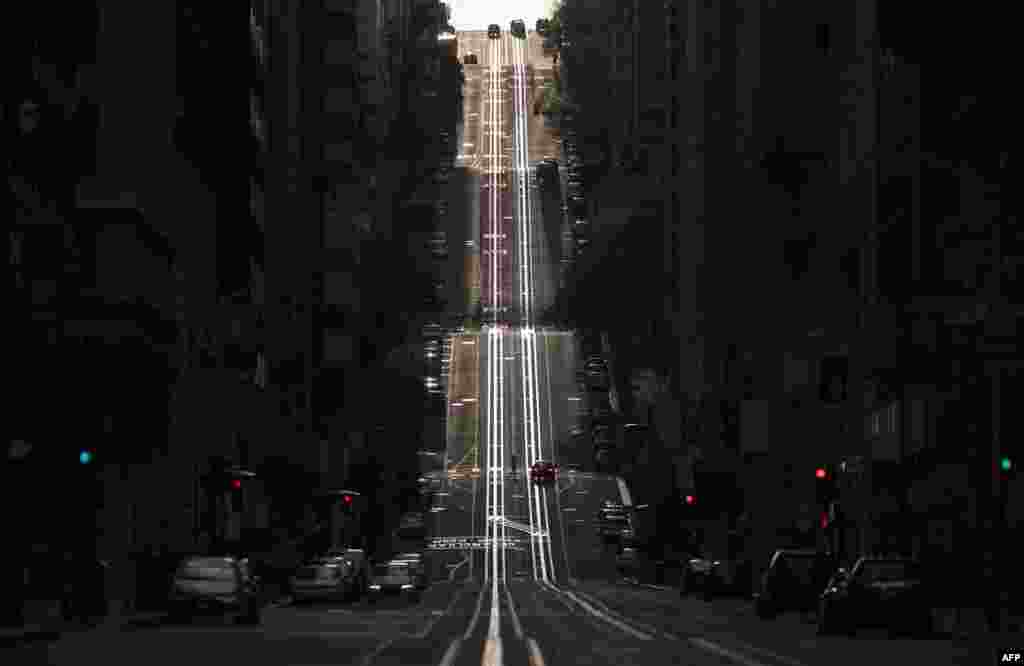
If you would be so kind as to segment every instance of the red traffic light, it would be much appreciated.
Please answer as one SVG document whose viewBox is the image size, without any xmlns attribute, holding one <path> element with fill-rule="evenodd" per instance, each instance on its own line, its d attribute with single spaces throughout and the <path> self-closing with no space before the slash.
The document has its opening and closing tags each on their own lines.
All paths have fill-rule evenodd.
<svg viewBox="0 0 1024 666">
<path fill-rule="evenodd" d="M 242 487 L 242 481 L 239 479 L 232 479 L 231 483 L 231 487 L 235 490 L 240 490 Z"/>
<path fill-rule="evenodd" d="M 346 504 L 351 504 L 352 502 L 352 496 L 350 495 L 343 495 L 342 497 L 342 501 Z"/>
<path fill-rule="evenodd" d="M 827 472 L 825 468 L 818 468 L 815 473 L 816 479 L 827 479 Z"/>
<path fill-rule="evenodd" d="M 828 513 L 824 512 L 821 515 L 821 528 L 826 529 L 829 524 L 829 517 Z"/>
<path fill-rule="evenodd" d="M 690 505 L 694 505 L 696 501 L 696 500 L 695 496 L 691 495 L 687 495 L 686 494 L 685 499 L 686 504 Z"/>
</svg>

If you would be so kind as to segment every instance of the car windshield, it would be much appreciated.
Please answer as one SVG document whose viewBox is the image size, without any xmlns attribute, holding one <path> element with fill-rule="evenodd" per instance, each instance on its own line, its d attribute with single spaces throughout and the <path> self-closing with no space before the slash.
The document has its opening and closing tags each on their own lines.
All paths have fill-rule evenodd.
<svg viewBox="0 0 1024 666">
<path fill-rule="evenodd" d="M 195 559 L 184 562 L 179 571 L 179 576 L 183 578 L 206 580 L 233 580 L 235 575 L 233 566 L 231 562 L 223 559 Z"/>
<path fill-rule="evenodd" d="M 857 575 L 857 579 L 867 584 L 893 582 L 917 579 L 919 575 L 916 567 L 913 563 L 904 561 L 865 561 Z"/>
<path fill-rule="evenodd" d="M 800 583 L 810 583 L 812 582 L 815 565 L 815 558 L 812 556 L 789 555 L 783 556 L 780 560 L 780 565 L 785 566 Z"/>
</svg>

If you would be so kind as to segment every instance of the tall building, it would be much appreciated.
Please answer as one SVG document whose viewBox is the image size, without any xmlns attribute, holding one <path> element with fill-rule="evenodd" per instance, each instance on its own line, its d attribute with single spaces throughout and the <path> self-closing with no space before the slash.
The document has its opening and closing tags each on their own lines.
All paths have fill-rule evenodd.
<svg viewBox="0 0 1024 666">
<path fill-rule="evenodd" d="M 952 64 L 938 42 L 917 35 L 899 10 L 874 3 L 842 3 L 809 11 L 791 4 L 666 2 L 658 9 L 626 2 L 596 5 L 581 1 L 564 3 L 562 83 L 580 107 L 579 134 L 593 183 L 586 196 L 596 238 L 563 296 L 581 326 L 607 330 L 608 294 L 621 291 L 623 272 L 652 287 L 615 305 L 620 330 L 610 336 L 622 380 L 647 367 L 663 377 L 664 391 L 650 415 L 662 440 L 679 446 L 676 486 L 730 488 L 714 501 L 718 525 L 708 525 L 707 546 L 761 563 L 781 541 L 836 549 L 846 555 L 885 549 L 913 552 L 938 543 L 947 553 L 984 525 L 1015 525 L 1014 479 L 996 472 L 1016 425 L 1006 414 L 1006 387 L 1015 387 L 1019 350 L 1010 340 L 1018 328 L 1013 280 L 1020 253 L 1007 226 L 1015 202 L 1004 186 L 1014 164 L 1002 141 L 984 141 L 982 127 L 1002 126 L 999 88 L 968 73 L 1000 59 L 999 44 L 971 46 L 970 57 Z M 815 472 L 821 466 L 837 478 L 837 504 L 821 505 L 815 493 Z M 944 72 L 951 72 L 969 93 L 943 93 Z M 728 535 L 750 525 L 740 546 Z M 645 277 L 637 255 L 656 269 Z M 953 442 L 977 442 L 956 454 Z"/>
</svg>

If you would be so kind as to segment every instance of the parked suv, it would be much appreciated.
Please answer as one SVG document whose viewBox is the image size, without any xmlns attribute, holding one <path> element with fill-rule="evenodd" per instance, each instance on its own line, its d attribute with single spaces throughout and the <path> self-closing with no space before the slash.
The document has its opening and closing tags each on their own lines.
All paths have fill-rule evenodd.
<svg viewBox="0 0 1024 666">
<path fill-rule="evenodd" d="M 755 596 L 755 606 L 758 617 L 765 619 L 773 618 L 779 614 L 788 611 L 810 611 L 816 608 L 819 596 L 835 567 L 832 558 L 824 553 L 808 549 L 780 549 L 773 554 L 768 568 L 762 577 L 759 590 Z"/>
</svg>

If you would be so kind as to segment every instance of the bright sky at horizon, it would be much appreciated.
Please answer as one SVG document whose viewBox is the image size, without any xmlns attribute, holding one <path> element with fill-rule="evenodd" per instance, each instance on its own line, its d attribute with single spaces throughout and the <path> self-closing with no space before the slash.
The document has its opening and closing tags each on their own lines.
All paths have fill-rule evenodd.
<svg viewBox="0 0 1024 666">
<path fill-rule="evenodd" d="M 500 25 L 503 31 L 507 31 L 511 20 L 523 18 L 528 30 L 532 30 L 538 18 L 548 17 L 559 0 L 507 0 L 503 2 L 495 2 L 491 0 L 447 0 L 451 13 L 451 23 L 458 30 L 485 30 L 489 24 L 496 23 Z"/>
</svg>

